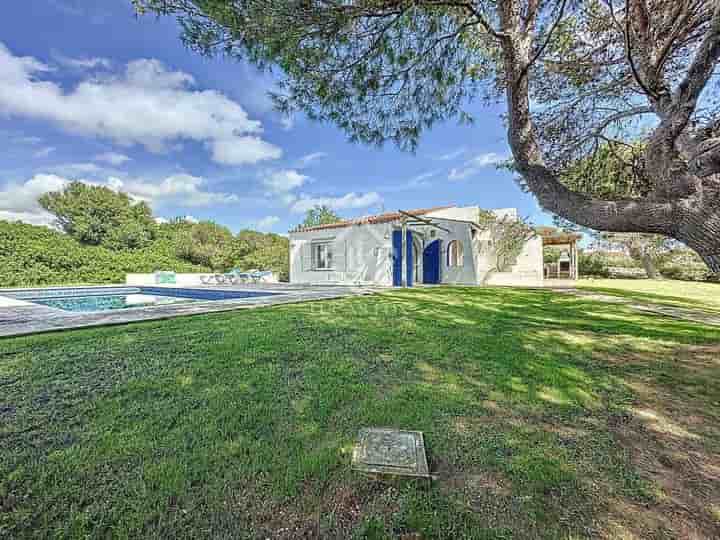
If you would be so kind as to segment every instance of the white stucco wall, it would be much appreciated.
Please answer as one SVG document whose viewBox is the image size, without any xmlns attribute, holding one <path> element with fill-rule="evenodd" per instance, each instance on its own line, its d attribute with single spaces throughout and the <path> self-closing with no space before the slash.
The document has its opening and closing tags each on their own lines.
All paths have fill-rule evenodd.
<svg viewBox="0 0 720 540">
<path fill-rule="evenodd" d="M 290 282 L 295 283 L 321 283 L 372 284 L 383 286 L 392 286 L 392 253 L 392 230 L 401 227 L 399 222 L 371 225 L 354 225 L 315 231 L 290 233 Z M 440 283 L 475 285 L 503 280 L 499 277 L 495 277 L 496 257 L 490 232 L 477 230 L 473 235 L 473 228 L 467 221 L 477 221 L 479 207 L 472 206 L 440 210 L 427 215 L 447 231 L 428 225 L 413 225 L 411 229 L 419 245 L 420 262 L 417 269 L 418 275 L 422 278 L 422 252 L 425 246 L 436 239 L 442 240 Z M 543 267 L 542 240 L 538 237 L 531 240 L 526 244 L 506 280 L 516 285 L 525 281 L 530 285 L 542 284 Z M 312 242 L 330 241 L 333 246 L 333 268 L 326 270 L 313 270 L 310 247 Z M 448 266 L 447 249 L 451 240 L 459 240 L 463 246 L 463 266 Z M 499 216 L 517 217 L 517 210 L 510 209 L 493 210 Z"/>
<path fill-rule="evenodd" d="M 477 284 L 477 259 L 474 255 L 477 250 L 473 248 L 473 244 L 470 225 L 463 221 L 454 221 L 460 218 L 441 218 L 433 216 L 433 222 L 450 231 L 447 232 L 436 227 L 420 225 L 414 225 L 412 229 L 414 235 L 421 243 L 421 254 L 425 246 L 437 239 L 441 240 L 440 281 L 445 284 L 462 284 L 473 285 Z M 449 243 L 454 240 L 461 242 L 463 249 L 463 266 L 448 266 L 448 249 Z M 422 264 L 419 272 L 422 277 Z"/>
<path fill-rule="evenodd" d="M 372 284 L 387 286 L 392 286 L 392 228 L 390 224 L 367 224 L 315 231 L 290 233 L 290 282 L 299 284 L 308 283 L 320 284 L 325 283 Z M 328 270 L 313 270 L 310 248 L 313 242 L 330 241 L 333 247 L 333 268 Z"/>
</svg>

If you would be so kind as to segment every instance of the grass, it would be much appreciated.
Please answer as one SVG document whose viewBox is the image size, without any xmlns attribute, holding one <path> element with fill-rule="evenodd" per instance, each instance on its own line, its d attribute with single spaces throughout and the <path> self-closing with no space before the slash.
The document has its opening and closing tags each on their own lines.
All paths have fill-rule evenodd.
<svg viewBox="0 0 720 540">
<path fill-rule="evenodd" d="M 597 292 L 620 296 L 643 302 L 651 302 L 671 306 L 686 308 L 697 308 L 720 313 L 720 283 L 698 282 L 671 280 L 623 279 L 585 279 L 578 282 L 580 288 L 593 290 Z"/>
<path fill-rule="evenodd" d="M 641 313 L 628 307 L 543 291 L 479 288 L 434 288 L 347 299 L 0 340 L 0 537 L 227 538 L 629 538 L 716 537 L 720 532 L 720 346 L 719 329 Z M 350 454 L 359 427 L 388 426 L 425 431 L 432 471 L 439 477 L 433 484 L 373 481 L 349 469 Z"/>
</svg>

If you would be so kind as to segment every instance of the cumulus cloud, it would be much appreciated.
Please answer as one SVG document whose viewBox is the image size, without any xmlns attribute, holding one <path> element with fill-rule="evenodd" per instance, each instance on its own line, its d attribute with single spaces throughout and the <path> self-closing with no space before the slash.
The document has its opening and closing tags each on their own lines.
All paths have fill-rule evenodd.
<svg viewBox="0 0 720 540">
<path fill-rule="evenodd" d="M 170 202 L 192 207 L 203 207 L 221 204 L 229 204 L 239 201 L 238 195 L 229 193 L 205 191 L 205 179 L 187 174 L 176 174 L 168 177 L 158 182 L 152 182 L 139 179 L 121 179 L 114 177 L 108 178 L 107 185 L 112 189 L 125 192 L 137 200 L 141 200 L 153 205 L 160 205 Z"/>
<path fill-rule="evenodd" d="M 202 178 L 186 174 L 176 174 L 158 181 L 150 181 L 139 179 L 121 179 L 113 176 L 101 181 L 80 180 L 88 184 L 102 186 L 127 193 L 135 200 L 144 201 L 155 207 L 172 204 L 190 207 L 203 207 L 234 203 L 240 200 L 236 194 L 207 191 L 206 181 Z M 61 190 L 72 181 L 68 178 L 53 174 L 38 174 L 23 183 L 12 183 L 0 189 L 0 219 L 13 221 L 18 220 L 35 224 L 48 225 L 53 222 L 53 216 L 45 211 L 38 203 L 38 198 L 46 192 Z M 194 217 L 186 216 L 190 222 Z"/>
<path fill-rule="evenodd" d="M 255 222 L 255 228 L 260 231 L 268 231 L 276 224 L 281 220 L 278 216 L 267 216 Z"/>
<path fill-rule="evenodd" d="M 112 152 L 106 152 L 95 156 L 95 161 L 105 162 L 114 166 L 118 166 L 123 164 L 133 159 L 125 155 L 120 153 Z"/>
<path fill-rule="evenodd" d="M 111 68 L 112 64 L 110 60 L 106 58 L 96 57 L 74 58 L 69 57 L 56 53 L 52 56 L 59 64 L 72 69 L 80 70 L 107 69 Z"/>
<path fill-rule="evenodd" d="M 39 205 L 38 198 L 46 192 L 60 190 L 69 182 L 66 178 L 51 174 L 38 174 L 21 184 L 11 183 L 0 191 L 0 219 L 11 221 L 19 221 L 40 225 L 50 225 L 55 219 Z"/>
<path fill-rule="evenodd" d="M 300 174 L 295 170 L 290 169 L 284 170 L 266 172 L 262 179 L 263 185 L 271 191 L 278 194 L 283 194 L 302 186 L 309 180 L 308 176 Z"/>
<path fill-rule="evenodd" d="M 0 114 L 48 121 L 71 133 L 103 137 L 124 145 L 139 144 L 154 152 L 164 151 L 177 141 L 190 140 L 204 143 L 217 163 L 231 165 L 248 164 L 281 157 L 281 149 L 261 139 L 262 126 L 259 121 L 251 119 L 240 105 L 217 91 L 194 89 L 195 82 L 192 76 L 180 71 L 171 71 L 156 59 L 142 59 L 129 62 L 120 75 L 86 78 L 68 91 L 42 77 L 52 68 L 32 57 L 16 57 L 4 44 L 0 43 Z"/>
<path fill-rule="evenodd" d="M 481 154 L 472 159 L 467 161 L 460 167 L 451 169 L 448 178 L 451 180 L 461 180 L 475 175 L 481 171 L 484 168 L 498 165 L 507 160 L 507 156 L 502 155 L 494 152 Z"/>
<path fill-rule="evenodd" d="M 22 212 L 0 211 L 0 220 L 12 222 L 19 221 L 34 225 L 52 227 L 54 222 L 54 217 L 50 214 L 46 212 L 39 212 L 35 213 L 31 212 Z"/>
<path fill-rule="evenodd" d="M 318 205 L 324 205 L 336 210 L 366 208 L 378 204 L 382 201 L 382 197 L 376 192 L 371 192 L 363 194 L 359 194 L 352 192 L 340 197 L 313 197 L 302 195 L 293 202 L 290 208 L 291 212 L 300 214 L 304 213 Z"/>
</svg>

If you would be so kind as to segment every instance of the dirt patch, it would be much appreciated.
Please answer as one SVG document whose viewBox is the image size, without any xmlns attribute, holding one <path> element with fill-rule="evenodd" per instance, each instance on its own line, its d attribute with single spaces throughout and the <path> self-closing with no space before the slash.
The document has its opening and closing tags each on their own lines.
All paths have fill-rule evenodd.
<svg viewBox="0 0 720 540">
<path fill-rule="evenodd" d="M 650 376 L 629 377 L 629 384 L 636 394 L 637 401 L 623 417 L 609 423 L 610 430 L 618 444 L 625 449 L 638 473 L 654 487 L 654 501 L 644 505 L 620 500 L 611 501 L 609 538 L 674 538 L 691 540 L 713 538 L 720 538 L 720 517 L 715 510 L 720 504 L 720 456 L 717 451 L 720 444 L 720 434 L 715 417 L 708 410 L 707 396 L 697 395 L 673 384 L 659 384 Z M 683 347 L 675 351 L 673 360 L 685 369 L 705 373 L 715 367 L 720 356 L 720 346 Z"/>
<path fill-rule="evenodd" d="M 370 515 L 385 516 L 389 522 L 391 514 L 397 511 L 398 489 L 394 486 L 369 480 L 327 488 L 319 497 L 309 492 L 279 507 L 268 508 L 254 520 L 262 526 L 257 532 L 257 538 L 270 538 L 276 540 L 331 538 L 343 539 L 352 537 L 353 533 L 365 518 Z"/>
<path fill-rule="evenodd" d="M 500 473 L 487 471 L 475 471 L 477 472 L 452 473 L 440 476 L 439 481 L 440 489 L 447 494 L 461 494 L 469 506 L 474 509 L 478 500 L 482 499 L 486 496 L 505 497 L 511 495 L 511 482 Z"/>
<path fill-rule="evenodd" d="M 628 422 L 611 428 L 619 444 L 628 451 L 632 463 L 642 478 L 649 481 L 656 488 L 655 500 L 644 505 L 627 501 L 611 500 L 610 522 L 611 530 L 623 530 L 629 534 L 628 538 L 673 538 L 693 540 L 697 539 L 720 538 L 720 521 L 712 510 L 720 501 L 720 477 L 719 456 L 709 451 L 699 441 L 649 427 L 642 418 L 633 418 Z"/>
</svg>

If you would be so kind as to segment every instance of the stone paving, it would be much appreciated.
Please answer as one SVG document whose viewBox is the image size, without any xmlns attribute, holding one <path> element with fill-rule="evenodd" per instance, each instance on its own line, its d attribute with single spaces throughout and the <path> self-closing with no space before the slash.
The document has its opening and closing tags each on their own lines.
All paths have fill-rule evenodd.
<svg viewBox="0 0 720 540">
<path fill-rule="evenodd" d="M 191 289 L 269 292 L 272 296 L 211 301 L 201 301 L 185 304 L 173 304 L 83 313 L 66 311 L 28 302 L 20 301 L 4 296 L 2 292 L 11 292 L 11 289 L 0 290 L 0 337 L 25 335 L 43 332 L 98 326 L 123 324 L 141 321 L 164 319 L 182 316 L 271 306 L 276 305 L 341 298 L 351 296 L 371 294 L 377 289 L 368 287 L 332 286 L 304 286 L 285 284 L 260 284 L 262 285 L 213 286 L 195 286 Z"/>
</svg>

